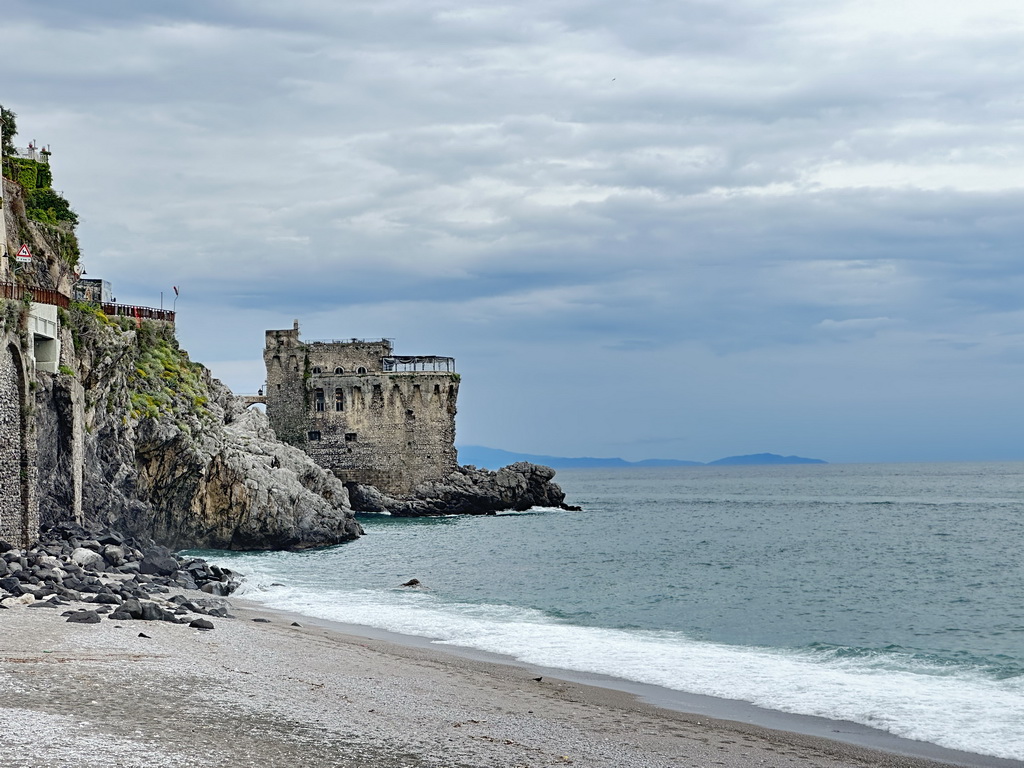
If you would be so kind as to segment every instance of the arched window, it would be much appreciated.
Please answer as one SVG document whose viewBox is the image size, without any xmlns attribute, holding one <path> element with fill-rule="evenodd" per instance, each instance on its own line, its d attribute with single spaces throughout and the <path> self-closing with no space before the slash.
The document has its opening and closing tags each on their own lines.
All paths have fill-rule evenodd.
<svg viewBox="0 0 1024 768">
<path fill-rule="evenodd" d="M 344 369 L 341 367 L 336 367 L 334 373 L 337 374 L 344 374 Z"/>
<path fill-rule="evenodd" d="M 315 395 L 315 410 L 318 412 L 323 412 L 325 409 L 325 403 L 324 390 L 321 388 L 317 388 L 314 393 Z"/>
<path fill-rule="evenodd" d="M 344 396 L 342 388 L 335 388 L 335 411 L 344 411 Z"/>
<path fill-rule="evenodd" d="M 316 374 L 320 374 L 322 372 L 321 367 L 315 365 L 312 369 L 312 373 Z"/>
<path fill-rule="evenodd" d="M 368 370 L 364 367 L 360 367 L 356 370 L 358 374 L 366 374 Z"/>
</svg>

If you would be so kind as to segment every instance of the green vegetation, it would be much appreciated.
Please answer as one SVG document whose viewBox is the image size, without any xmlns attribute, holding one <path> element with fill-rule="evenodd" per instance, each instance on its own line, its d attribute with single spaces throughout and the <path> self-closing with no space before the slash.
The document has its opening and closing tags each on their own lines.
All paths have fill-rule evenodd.
<svg viewBox="0 0 1024 768">
<path fill-rule="evenodd" d="M 204 378 L 205 367 L 189 360 L 187 354 L 180 349 L 169 328 L 153 321 L 143 321 L 136 329 L 136 344 L 133 370 L 130 376 L 132 417 L 137 418 L 156 418 L 162 414 L 180 417 L 191 413 L 201 418 L 210 415 L 206 406 L 208 392 Z M 134 325 L 130 318 L 118 318 L 128 323 L 121 327 Z"/>
<path fill-rule="evenodd" d="M 50 188 L 26 190 L 25 200 L 26 208 L 26 214 L 29 218 L 46 224 L 55 225 L 63 223 L 69 224 L 73 227 L 77 225 L 79 220 L 77 214 L 72 210 L 68 201 L 56 191 Z"/>
<path fill-rule="evenodd" d="M 25 191 L 26 216 L 30 219 L 45 224 L 62 227 L 65 235 L 66 245 L 60 254 L 61 258 L 73 267 L 77 263 L 79 254 L 77 240 L 69 230 L 78 224 L 78 217 L 64 197 L 52 188 L 52 172 L 48 163 L 14 156 L 15 149 L 12 138 L 17 134 L 16 114 L 0 105 L 0 120 L 3 126 L 3 176 L 19 183 Z M 43 149 L 43 155 L 49 154 Z"/>
<path fill-rule="evenodd" d="M 8 160 L 14 152 L 13 137 L 17 134 L 16 116 L 14 112 L 6 109 L 0 104 L 0 124 L 2 124 L 3 141 L 1 150 L 4 158 L 3 175 L 9 178 L 14 178 L 12 168 L 9 172 L 8 165 Z"/>
<path fill-rule="evenodd" d="M 105 409 L 110 413 L 123 406 L 126 418 L 136 419 L 170 417 L 185 431 L 189 421 L 210 419 L 212 415 L 207 407 L 209 393 L 205 368 L 189 359 L 187 353 L 179 348 L 171 326 L 157 321 L 144 320 L 140 322 L 128 317 L 108 317 L 96 303 L 77 301 L 71 303 L 67 316 L 76 352 L 85 362 L 83 384 L 88 388 L 90 378 L 116 376 L 116 371 L 127 373 L 127 391 L 115 387 L 105 398 Z"/>
</svg>

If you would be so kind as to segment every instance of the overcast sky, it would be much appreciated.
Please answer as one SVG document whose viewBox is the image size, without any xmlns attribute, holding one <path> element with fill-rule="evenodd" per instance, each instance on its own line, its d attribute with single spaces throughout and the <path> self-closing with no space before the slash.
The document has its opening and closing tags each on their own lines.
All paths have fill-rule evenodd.
<svg viewBox="0 0 1024 768">
<path fill-rule="evenodd" d="M 81 217 L 80 233 L 88 275 L 109 279 L 120 302 L 169 306 L 178 284 L 179 340 L 237 392 L 254 392 L 263 382 L 263 331 L 300 321 L 304 338 L 390 337 L 400 354 L 454 355 L 462 376 L 457 442 L 546 454 L 703 459 L 763 451 L 816 457 L 836 462 L 1024 459 L 1024 7 L 1019 0 L 523 0 L 514 3 L 429 0 L 176 0 L 4 0 L 0 103 L 18 113 L 19 146 L 31 139 L 52 145 L 55 179 Z"/>
</svg>

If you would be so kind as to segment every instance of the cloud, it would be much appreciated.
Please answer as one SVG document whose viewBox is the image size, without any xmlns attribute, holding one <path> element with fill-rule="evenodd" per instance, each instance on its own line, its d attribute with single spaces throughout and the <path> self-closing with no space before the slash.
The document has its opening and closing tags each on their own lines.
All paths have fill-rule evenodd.
<svg viewBox="0 0 1024 768">
<path fill-rule="evenodd" d="M 318 0 L 153 4 L 12 1 L 4 19 L 9 39 L 33 40 L 33 57 L 10 56 L 3 99 L 19 113 L 22 135 L 53 144 L 56 178 L 83 219 L 80 233 L 89 272 L 113 280 L 118 299 L 152 304 L 179 284 L 182 341 L 240 389 L 256 389 L 262 330 L 300 319 L 313 336 L 395 336 L 402 348 L 457 355 L 467 368 L 459 426 L 480 443 L 553 453 L 627 452 L 649 439 L 700 459 L 757 449 L 838 457 L 869 459 L 882 450 L 863 425 L 876 424 L 880 435 L 909 434 L 939 413 L 960 413 L 970 389 L 986 393 L 986 413 L 1015 409 L 1010 383 L 1019 375 L 1022 172 L 1019 51 L 1024 32 L 1016 3 L 994 0 L 973 3 L 656 0 L 629 5 L 598 0 L 478 4 L 432 0 L 335 3 Z M 944 443 L 947 458 L 966 456 L 964 441 L 985 438 L 962 420 Z M 902 457 L 940 455 L 935 436 L 898 439 Z M 992 457 L 1009 456 L 1011 419 L 991 433 Z M 493 409 L 513 389 L 516 407 Z"/>
</svg>

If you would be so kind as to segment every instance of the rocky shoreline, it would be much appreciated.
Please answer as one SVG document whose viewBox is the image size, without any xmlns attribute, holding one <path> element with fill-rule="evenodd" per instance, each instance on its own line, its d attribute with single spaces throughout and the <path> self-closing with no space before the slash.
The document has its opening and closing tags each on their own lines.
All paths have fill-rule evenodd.
<svg viewBox="0 0 1024 768">
<path fill-rule="evenodd" d="M 494 471 L 468 466 L 461 466 L 443 478 L 418 485 L 410 495 L 400 497 L 390 496 L 373 487 L 347 483 L 351 508 L 358 513 L 381 514 L 411 517 L 461 514 L 476 515 L 495 514 L 502 511 L 522 511 L 535 507 L 552 507 L 579 512 L 580 507 L 565 504 L 565 492 L 553 480 L 556 471 L 549 467 L 523 462 L 518 462 Z"/>
<path fill-rule="evenodd" d="M 62 523 L 41 530 L 38 543 L 27 549 L 20 549 L 0 540 L 0 610 L 23 606 L 35 609 L 67 609 L 60 615 L 73 623 L 99 623 L 103 616 L 116 621 L 158 621 L 189 625 L 198 629 L 214 629 L 208 617 L 229 617 L 228 604 L 223 598 L 237 587 L 239 582 L 230 570 L 213 565 L 200 558 L 182 557 L 152 542 L 141 542 L 109 529 L 90 530 L 72 523 Z M 191 597 L 184 597 L 182 590 L 201 593 Z"/>
</svg>

